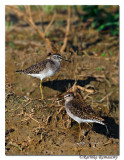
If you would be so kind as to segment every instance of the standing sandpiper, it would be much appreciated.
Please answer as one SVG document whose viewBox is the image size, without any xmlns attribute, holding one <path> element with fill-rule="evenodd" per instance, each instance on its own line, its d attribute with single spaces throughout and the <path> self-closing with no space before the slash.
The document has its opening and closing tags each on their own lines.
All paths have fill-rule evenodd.
<svg viewBox="0 0 124 160">
<path fill-rule="evenodd" d="M 80 141 L 81 129 L 80 123 L 98 123 L 105 126 L 108 134 L 108 130 L 106 124 L 102 121 L 104 121 L 104 119 L 96 115 L 94 111 L 91 108 L 85 101 L 82 101 L 76 98 L 75 97 L 73 93 L 74 92 L 69 92 L 67 93 L 66 93 L 64 97 L 65 101 L 65 108 L 67 113 L 71 118 L 79 123 L 79 127 L 80 131 L 79 134 L 79 139 Z"/>
<path fill-rule="evenodd" d="M 58 70 L 60 67 L 60 61 L 63 60 L 70 62 L 71 61 L 63 59 L 61 55 L 59 54 L 54 54 L 50 56 L 50 59 L 46 59 L 43 61 L 39 63 L 37 63 L 33 65 L 26 69 L 22 70 L 15 71 L 17 72 L 26 74 L 33 77 L 39 78 L 41 81 L 40 80 L 40 85 L 41 99 L 43 99 L 42 86 L 42 80 L 45 78 L 47 78 L 54 75 Z"/>
</svg>

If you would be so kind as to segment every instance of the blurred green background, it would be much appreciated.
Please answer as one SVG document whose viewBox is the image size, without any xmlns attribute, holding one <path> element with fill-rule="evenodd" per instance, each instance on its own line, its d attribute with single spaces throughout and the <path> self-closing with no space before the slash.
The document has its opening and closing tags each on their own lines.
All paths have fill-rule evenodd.
<svg viewBox="0 0 124 160">
<path fill-rule="evenodd" d="M 79 16 L 80 17 L 80 21 L 84 22 L 88 20 L 92 20 L 93 21 L 91 26 L 90 27 L 97 29 L 99 31 L 109 30 L 111 35 L 119 35 L 119 6 L 115 5 L 116 6 L 110 5 L 84 5 L 82 6 L 72 6 L 73 13 Z M 44 11 L 47 15 L 52 14 L 56 11 L 58 13 L 64 12 L 62 14 L 67 13 L 67 6 L 52 6 L 48 5 L 44 6 L 38 6 L 32 5 L 31 7 L 32 11 L 36 11 L 40 9 L 40 10 Z M 10 21 L 9 24 L 6 20 L 6 26 L 11 26 L 13 25 L 13 21 Z M 20 10 L 25 11 L 25 7 L 21 5 L 17 7 L 21 8 L 20 9 Z"/>
</svg>

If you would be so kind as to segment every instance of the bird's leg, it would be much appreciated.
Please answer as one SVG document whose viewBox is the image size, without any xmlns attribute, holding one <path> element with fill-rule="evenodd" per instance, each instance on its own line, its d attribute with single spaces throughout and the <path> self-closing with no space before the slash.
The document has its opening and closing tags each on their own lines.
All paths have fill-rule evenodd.
<svg viewBox="0 0 124 160">
<path fill-rule="evenodd" d="M 41 96 L 41 100 L 43 100 L 43 96 L 42 87 L 42 81 L 40 81 L 40 88 Z"/>
<path fill-rule="evenodd" d="M 81 131 L 82 131 L 80 123 L 79 124 L 79 140 L 80 142 Z"/>
<path fill-rule="evenodd" d="M 92 125 L 88 123 L 86 123 L 86 127 L 83 133 L 84 138 L 87 134 L 88 134 L 92 127 Z M 91 127 L 87 129 L 87 126 Z"/>
<path fill-rule="evenodd" d="M 88 123 L 86 124 L 92 128 L 92 125 Z"/>
<path fill-rule="evenodd" d="M 31 76 L 28 76 L 29 79 L 31 79 Z"/>
</svg>

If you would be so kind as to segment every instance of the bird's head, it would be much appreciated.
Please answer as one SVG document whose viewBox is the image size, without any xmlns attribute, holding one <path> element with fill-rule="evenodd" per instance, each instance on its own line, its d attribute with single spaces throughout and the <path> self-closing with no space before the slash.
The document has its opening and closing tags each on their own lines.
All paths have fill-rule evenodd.
<svg viewBox="0 0 124 160">
<path fill-rule="evenodd" d="M 71 101 L 70 100 L 74 99 L 74 97 L 75 97 L 73 92 L 68 92 L 64 95 L 64 99 L 67 101 Z"/>
<path fill-rule="evenodd" d="M 60 62 L 62 60 L 70 62 L 70 61 L 63 58 L 60 54 L 56 53 L 56 54 L 51 55 L 50 59 L 54 61 L 56 61 Z"/>
</svg>

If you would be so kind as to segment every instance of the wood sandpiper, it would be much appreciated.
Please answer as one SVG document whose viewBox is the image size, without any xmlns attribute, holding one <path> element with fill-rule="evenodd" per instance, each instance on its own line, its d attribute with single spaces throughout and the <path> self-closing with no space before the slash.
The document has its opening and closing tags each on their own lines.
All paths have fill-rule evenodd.
<svg viewBox="0 0 124 160">
<path fill-rule="evenodd" d="M 104 121 L 104 119 L 96 115 L 94 111 L 92 109 L 84 100 L 80 100 L 75 97 L 73 93 L 74 92 L 67 92 L 64 97 L 65 101 L 65 108 L 67 113 L 71 118 L 79 123 L 79 127 L 80 131 L 79 134 L 79 142 L 82 129 L 81 131 L 81 127 L 80 123 L 98 123 L 105 126 L 108 134 L 108 130 L 106 124 L 102 121 Z"/>
<path fill-rule="evenodd" d="M 45 78 L 47 78 L 54 75 L 58 70 L 60 67 L 60 61 L 63 60 L 70 62 L 70 61 L 63 58 L 62 57 L 60 54 L 54 54 L 50 56 L 50 59 L 46 59 L 43 61 L 39 63 L 37 63 L 31 66 L 26 69 L 22 70 L 18 70 L 15 72 L 23 73 L 33 77 L 35 77 L 41 80 L 40 83 L 41 101 L 42 99 L 43 101 L 42 85 L 42 80 Z"/>
</svg>

